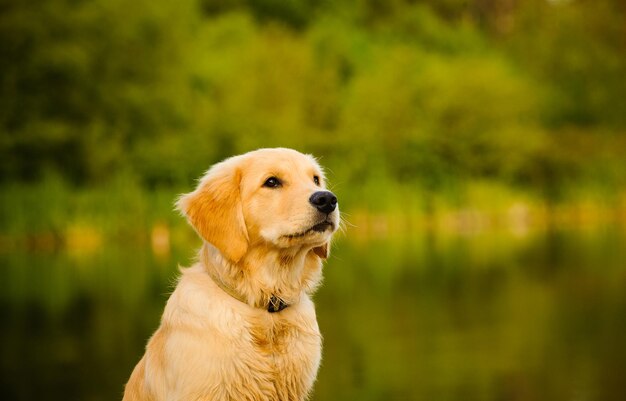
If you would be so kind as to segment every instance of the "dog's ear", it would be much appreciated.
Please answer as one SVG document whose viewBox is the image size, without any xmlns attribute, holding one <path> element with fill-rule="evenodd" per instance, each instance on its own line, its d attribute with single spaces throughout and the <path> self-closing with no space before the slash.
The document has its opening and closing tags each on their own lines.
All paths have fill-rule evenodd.
<svg viewBox="0 0 626 401">
<path fill-rule="evenodd" d="M 330 247 L 328 242 L 327 242 L 322 245 L 314 248 L 312 249 L 314 253 L 322 259 L 327 259 L 329 255 L 329 249 Z"/>
<path fill-rule="evenodd" d="M 237 263 L 247 253 L 249 240 L 243 214 L 240 191 L 241 173 L 230 160 L 216 165 L 207 172 L 196 189 L 192 192 L 181 196 L 176 203 L 177 207 L 200 236 L 220 250 L 225 257 L 232 262 Z"/>
</svg>

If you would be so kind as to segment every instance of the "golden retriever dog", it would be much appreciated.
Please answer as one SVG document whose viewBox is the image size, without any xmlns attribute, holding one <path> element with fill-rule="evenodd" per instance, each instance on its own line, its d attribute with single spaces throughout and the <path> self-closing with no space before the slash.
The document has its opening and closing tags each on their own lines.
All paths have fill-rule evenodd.
<svg viewBox="0 0 626 401">
<path fill-rule="evenodd" d="M 323 172 L 314 158 L 290 149 L 279 148 L 258 150 L 230 158 L 213 166 L 200 181 L 195 190 L 180 197 L 176 205 L 203 240 L 196 264 L 184 270 L 165 307 L 160 326 L 148 342 L 145 354 L 134 369 L 125 388 L 124 401 L 238 401 L 255 400 L 294 401 L 307 399 L 315 380 L 321 357 L 321 337 L 311 296 L 321 282 L 321 262 L 328 257 L 330 241 L 340 222 L 336 196 L 327 190 Z"/>
</svg>

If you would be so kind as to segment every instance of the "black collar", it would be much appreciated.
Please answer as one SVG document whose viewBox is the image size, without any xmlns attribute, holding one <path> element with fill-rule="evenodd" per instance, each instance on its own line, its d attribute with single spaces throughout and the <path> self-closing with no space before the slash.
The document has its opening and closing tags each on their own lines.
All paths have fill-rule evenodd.
<svg viewBox="0 0 626 401">
<path fill-rule="evenodd" d="M 227 294 L 239 301 L 246 304 L 248 303 L 233 289 L 228 286 L 221 280 L 211 271 L 207 269 L 205 269 L 211 278 L 213 282 Z M 267 307 L 261 306 L 265 309 L 270 313 L 274 313 L 279 312 L 283 310 L 289 306 L 281 298 L 271 294 Z"/>
</svg>

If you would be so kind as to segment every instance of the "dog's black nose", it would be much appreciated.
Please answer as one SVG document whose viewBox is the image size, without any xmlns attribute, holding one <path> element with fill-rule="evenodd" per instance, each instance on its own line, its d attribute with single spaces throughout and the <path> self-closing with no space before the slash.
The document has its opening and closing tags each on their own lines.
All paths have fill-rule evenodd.
<svg viewBox="0 0 626 401">
<path fill-rule="evenodd" d="M 336 208 L 338 200 L 336 196 L 332 192 L 326 191 L 320 191 L 313 193 L 309 200 L 309 202 L 314 206 L 321 212 L 327 214 L 333 212 Z"/>
</svg>

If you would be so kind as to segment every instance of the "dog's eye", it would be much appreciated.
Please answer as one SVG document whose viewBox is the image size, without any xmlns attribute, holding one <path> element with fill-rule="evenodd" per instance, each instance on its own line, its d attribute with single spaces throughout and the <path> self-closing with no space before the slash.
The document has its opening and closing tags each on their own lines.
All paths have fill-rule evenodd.
<svg viewBox="0 0 626 401">
<path fill-rule="evenodd" d="M 282 185 L 281 181 L 279 179 L 275 177 L 270 177 L 264 182 L 263 186 L 266 187 L 270 188 L 274 188 L 278 187 Z"/>
<path fill-rule="evenodd" d="M 320 180 L 318 176 L 314 176 L 313 179 L 314 183 L 319 186 L 320 184 Z"/>
</svg>

